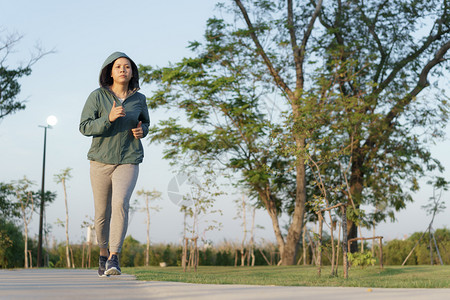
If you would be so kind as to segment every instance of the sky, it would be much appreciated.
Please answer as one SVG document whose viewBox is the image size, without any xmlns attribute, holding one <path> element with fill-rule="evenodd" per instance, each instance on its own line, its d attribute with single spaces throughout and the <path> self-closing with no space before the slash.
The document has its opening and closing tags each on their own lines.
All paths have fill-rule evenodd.
<svg viewBox="0 0 450 300">
<path fill-rule="evenodd" d="M 67 191 L 69 211 L 69 234 L 72 242 L 82 242 L 86 237 L 86 230 L 81 228 L 82 221 L 89 221 L 94 213 L 92 194 L 89 178 L 89 163 L 86 157 L 92 139 L 79 134 L 78 127 L 81 111 L 89 93 L 98 87 L 98 76 L 102 63 L 112 52 L 121 51 L 130 56 L 136 63 L 161 67 L 191 55 L 187 47 L 189 41 L 201 40 L 205 29 L 206 20 L 216 13 L 214 0 L 172 1 L 141 0 L 128 2 L 112 0 L 50 1 L 0 0 L 0 36 L 2 40 L 8 32 L 24 35 L 5 64 L 14 67 L 27 62 L 37 45 L 55 52 L 44 57 L 34 65 L 30 76 L 20 79 L 22 90 L 19 98 L 27 100 L 26 109 L 6 117 L 0 121 L 0 182 L 8 182 L 21 179 L 25 176 L 36 183 L 35 189 L 39 190 L 41 186 L 44 129 L 39 125 L 46 125 L 47 116 L 55 115 L 59 122 L 47 132 L 47 146 L 45 190 L 57 192 L 57 199 L 46 210 L 46 223 L 52 226 L 51 239 L 61 243 L 65 238 L 64 229 L 56 224 L 58 219 L 65 220 L 65 206 L 62 186 L 54 181 L 54 176 L 70 166 L 72 177 L 67 183 Z M 144 161 L 140 166 L 140 174 L 132 200 L 138 199 L 141 207 L 144 201 L 135 194 L 140 189 L 151 190 L 155 189 L 162 192 L 162 199 L 155 201 L 152 205 L 161 207 L 160 211 L 151 211 L 151 243 L 178 243 L 182 235 L 183 225 L 183 216 L 178 207 L 168 196 L 173 188 L 170 184 L 178 174 L 162 157 L 162 147 L 143 140 L 145 155 Z M 397 222 L 380 224 L 377 228 L 377 235 L 382 235 L 387 240 L 404 237 L 427 228 L 431 218 L 420 206 L 426 204 L 432 192 L 428 186 L 414 195 L 414 202 L 397 215 Z M 237 209 L 234 200 L 242 198 L 237 193 L 218 199 L 215 206 L 223 211 L 223 216 L 213 216 L 223 224 L 222 230 L 206 233 L 205 237 L 215 243 L 226 241 L 239 243 L 242 237 L 242 230 L 236 216 Z M 141 242 L 146 242 L 146 214 L 137 210 L 131 217 L 128 233 Z M 256 231 L 256 241 L 275 241 L 270 219 L 263 210 L 256 212 L 256 223 L 264 228 Z M 448 153 L 450 142 L 445 140 L 432 147 L 432 154 L 441 161 L 446 169 L 444 176 L 449 180 L 450 160 Z M 436 217 L 434 228 L 448 227 L 450 208 Z M 169 112 L 149 112 L 153 124 L 168 117 Z M 39 218 L 36 213 L 30 226 L 31 236 L 37 236 Z M 143 85 L 140 91 L 150 97 L 152 91 L 150 87 Z M 364 230 L 362 235 L 372 235 Z M 444 193 L 443 199 L 448 198 L 448 193 Z"/>
</svg>

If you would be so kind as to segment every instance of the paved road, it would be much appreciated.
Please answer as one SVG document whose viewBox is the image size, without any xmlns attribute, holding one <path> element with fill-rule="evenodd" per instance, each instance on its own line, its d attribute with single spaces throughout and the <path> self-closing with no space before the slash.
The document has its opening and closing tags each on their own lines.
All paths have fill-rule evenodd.
<svg viewBox="0 0 450 300">
<path fill-rule="evenodd" d="M 106 299 L 256 299 L 297 299 L 320 300 L 330 299 L 337 300 L 370 300 L 374 299 L 417 300 L 427 299 L 438 300 L 450 300 L 450 289 L 389 289 L 345 288 L 323 287 L 289 287 L 267 286 L 219 285 L 208 285 L 153 281 L 149 282 L 137 281 L 134 276 L 129 275 L 113 276 L 109 278 L 97 278 L 96 271 L 88 270 L 42 269 L 30 269 L 26 270 L 0 270 L 0 299 Z"/>
</svg>

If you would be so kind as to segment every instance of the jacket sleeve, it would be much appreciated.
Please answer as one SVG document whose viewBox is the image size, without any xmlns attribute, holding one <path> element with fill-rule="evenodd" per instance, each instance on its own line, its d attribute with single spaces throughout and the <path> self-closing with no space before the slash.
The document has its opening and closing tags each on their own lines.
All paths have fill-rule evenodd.
<svg viewBox="0 0 450 300">
<path fill-rule="evenodd" d="M 139 121 L 142 121 L 143 137 L 145 137 L 148 133 L 149 132 L 150 120 L 148 109 L 146 102 L 146 98 L 144 97 L 142 101 L 142 109 L 139 117 Z"/>
<path fill-rule="evenodd" d="M 96 92 L 91 93 L 86 102 L 83 109 L 79 126 L 79 129 L 82 134 L 86 136 L 94 136 L 101 135 L 107 131 L 111 127 L 111 123 L 109 120 L 109 114 L 104 113 L 102 116 L 101 111 L 101 105 L 97 96 Z"/>
</svg>

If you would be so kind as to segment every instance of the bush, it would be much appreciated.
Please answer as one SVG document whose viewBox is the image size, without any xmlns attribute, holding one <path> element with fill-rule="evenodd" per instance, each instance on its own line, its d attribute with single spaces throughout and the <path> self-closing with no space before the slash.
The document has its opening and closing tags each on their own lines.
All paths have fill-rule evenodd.
<svg viewBox="0 0 450 300">
<path fill-rule="evenodd" d="M 7 268 L 24 267 L 24 242 L 22 233 L 20 228 L 13 223 L 0 218 L 0 268 Z"/>
<path fill-rule="evenodd" d="M 364 268 L 370 265 L 372 266 L 375 264 L 376 260 L 377 259 L 373 258 L 372 254 L 370 251 L 366 251 L 362 253 L 360 252 L 352 253 L 348 253 L 348 260 L 351 266 L 359 266 L 362 268 Z"/>
</svg>

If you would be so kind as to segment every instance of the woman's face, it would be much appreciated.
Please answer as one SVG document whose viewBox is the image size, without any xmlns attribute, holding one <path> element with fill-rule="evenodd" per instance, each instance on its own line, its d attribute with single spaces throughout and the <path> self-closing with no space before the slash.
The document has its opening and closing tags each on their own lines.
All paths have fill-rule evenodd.
<svg viewBox="0 0 450 300">
<path fill-rule="evenodd" d="M 115 84 L 128 84 L 130 81 L 132 77 L 132 67 L 130 61 L 126 58 L 122 57 L 115 60 L 115 61 L 112 68 L 111 75 Z"/>
</svg>

